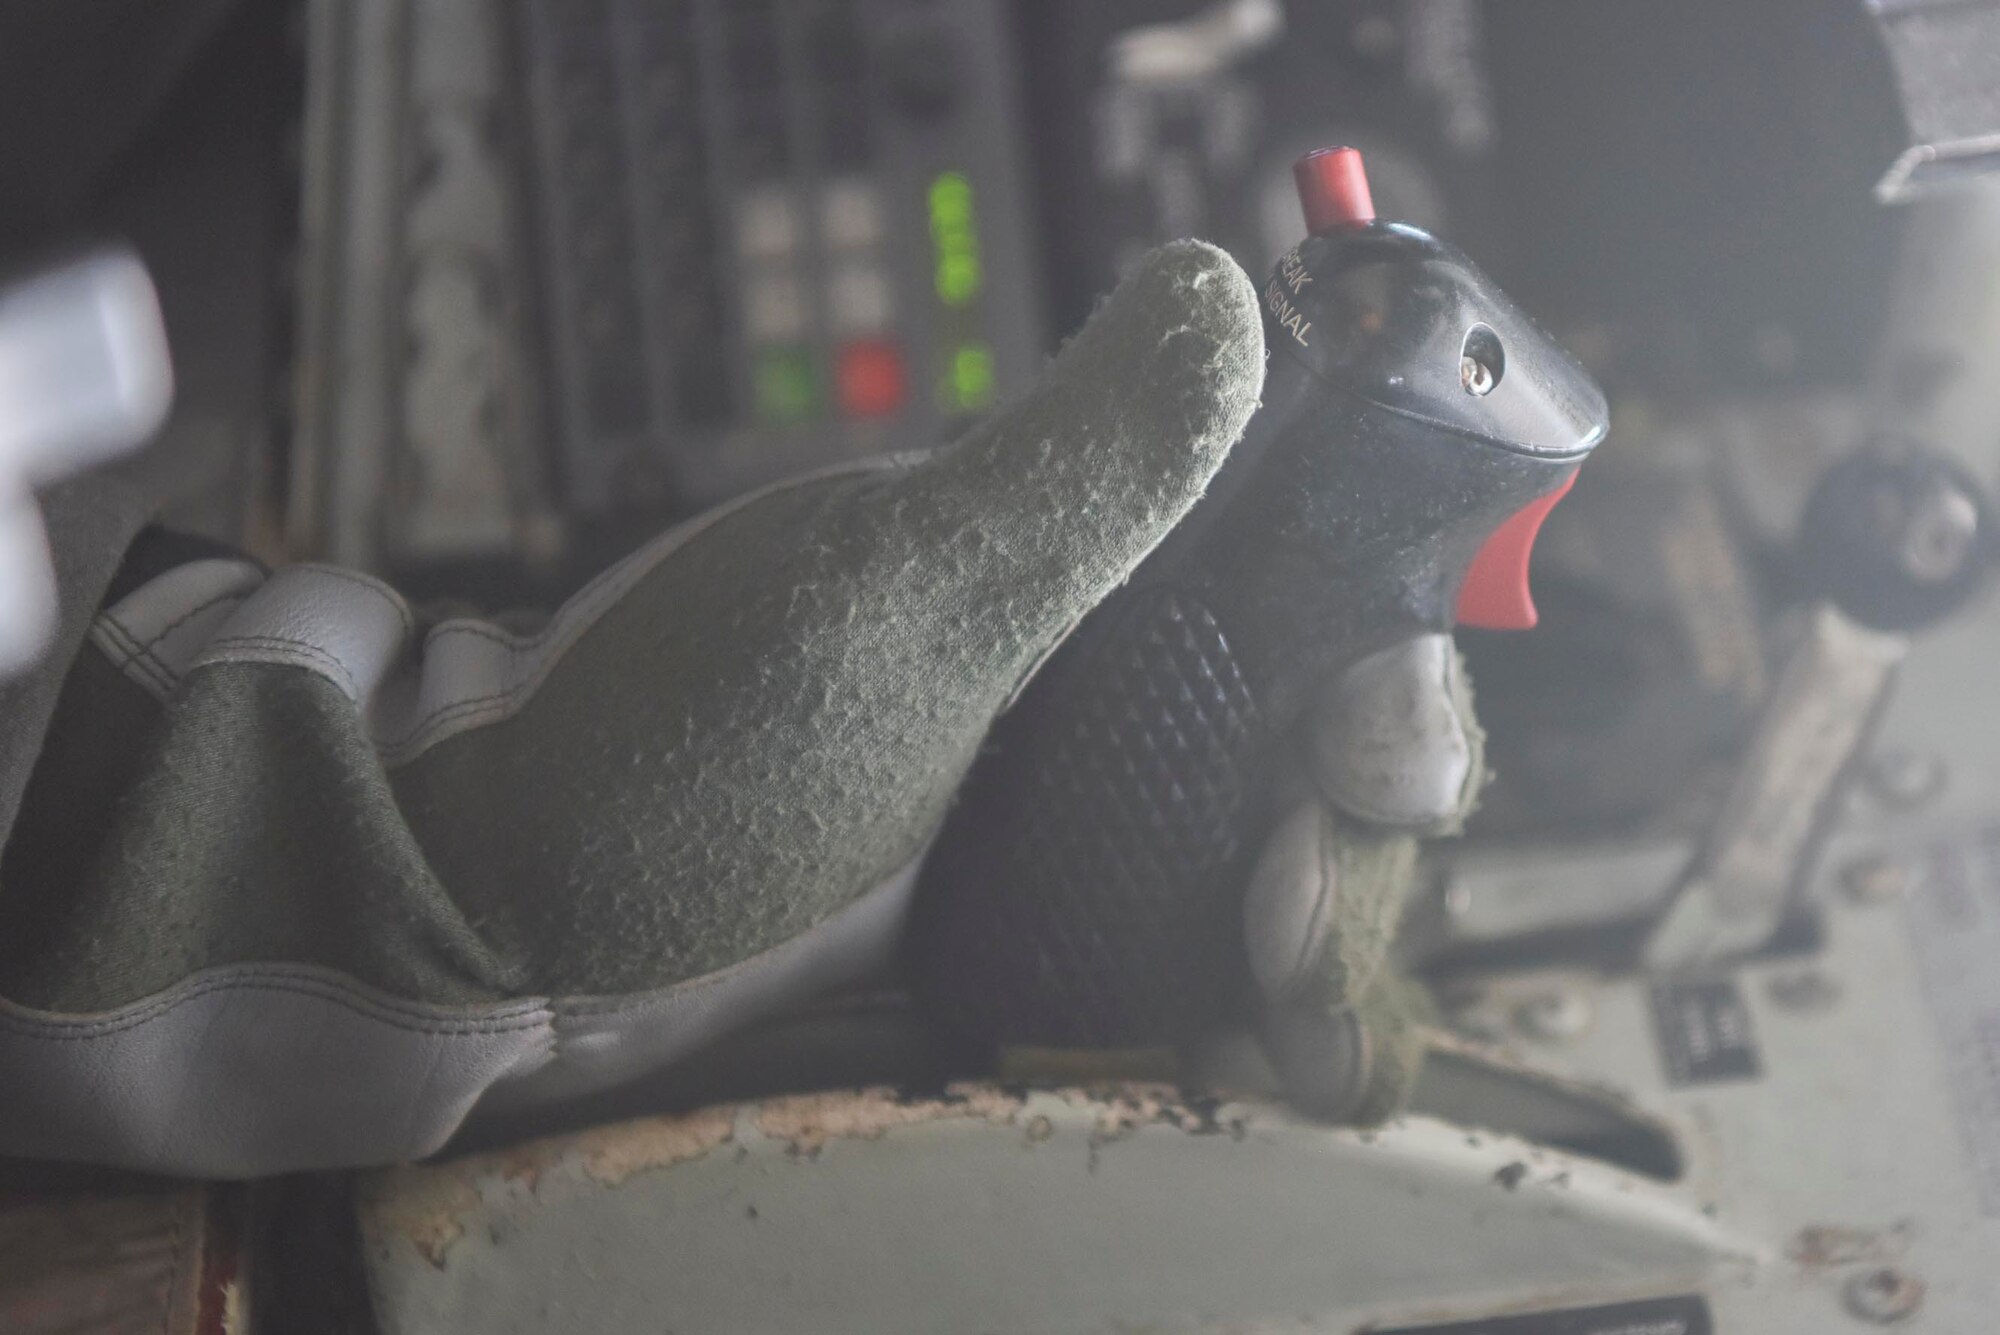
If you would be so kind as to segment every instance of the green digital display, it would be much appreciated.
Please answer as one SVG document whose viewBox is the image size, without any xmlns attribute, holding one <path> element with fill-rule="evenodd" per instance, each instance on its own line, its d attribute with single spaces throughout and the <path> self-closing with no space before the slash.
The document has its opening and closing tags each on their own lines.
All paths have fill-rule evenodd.
<svg viewBox="0 0 2000 1335">
<path fill-rule="evenodd" d="M 940 300 L 947 306 L 961 309 L 976 300 L 983 284 L 983 273 L 971 182 L 962 171 L 948 171 L 934 179 L 928 191 L 930 227 L 936 255 L 935 285 Z"/>
</svg>

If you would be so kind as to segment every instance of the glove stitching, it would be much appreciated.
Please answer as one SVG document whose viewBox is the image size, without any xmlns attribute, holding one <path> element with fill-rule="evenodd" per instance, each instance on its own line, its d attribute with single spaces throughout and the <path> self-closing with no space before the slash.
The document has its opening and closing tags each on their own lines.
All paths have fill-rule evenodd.
<svg viewBox="0 0 2000 1335">
<path fill-rule="evenodd" d="M 514 1003 L 531 1007 L 531 1012 L 502 1013 L 481 1021 L 428 1020 L 422 1011 L 390 998 L 362 998 L 346 992 L 337 983 L 279 970 L 250 970 L 212 979 L 146 1004 L 140 1010 L 108 1020 L 88 1022 L 62 1019 L 39 1019 L 0 1012 L 0 1027 L 24 1036 L 51 1041 L 70 1041 L 114 1034 L 150 1022 L 165 1013 L 211 993 L 239 988 L 249 991 L 288 992 L 330 1001 L 366 1018 L 377 1019 L 406 1031 L 448 1035 L 514 1032 L 547 1025 L 552 1017 L 546 1002 Z"/>
<path fill-rule="evenodd" d="M 174 631 L 199 614 L 225 602 L 242 602 L 247 595 L 231 590 L 214 596 L 196 605 L 169 623 L 157 634 L 145 642 L 145 651 L 150 655 L 155 646 L 159 645 Z"/>
<path fill-rule="evenodd" d="M 100 616 L 92 627 L 119 652 L 106 652 L 114 667 L 148 692 L 163 697 L 171 694 L 179 679 L 165 674 L 163 669 L 142 647 L 129 629 L 106 613 Z"/>
<path fill-rule="evenodd" d="M 209 653 L 234 646 L 256 649 L 281 650 L 296 653 L 313 663 L 325 666 L 337 678 L 337 682 L 351 699 L 358 699 L 360 693 L 358 685 L 347 667 L 338 657 L 309 642 L 279 635 L 234 635 L 211 642 Z M 219 664 L 205 653 L 204 661 L 195 666 L 213 666 Z"/>
</svg>

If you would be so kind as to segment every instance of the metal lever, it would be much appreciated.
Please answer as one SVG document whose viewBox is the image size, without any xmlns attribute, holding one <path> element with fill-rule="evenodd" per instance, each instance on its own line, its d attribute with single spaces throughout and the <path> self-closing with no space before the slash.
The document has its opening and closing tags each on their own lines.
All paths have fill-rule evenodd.
<svg viewBox="0 0 2000 1335">
<path fill-rule="evenodd" d="M 1785 661 L 1711 830 L 1644 945 L 1642 961 L 1651 970 L 1681 969 L 1753 951 L 1769 941 L 1783 920 L 1840 796 L 1853 759 L 1871 731 L 1915 632 L 1965 605 L 1985 572 L 1991 545 L 1987 512 L 1976 483 L 1957 466 L 1926 452 L 1907 449 L 1894 454 L 1864 453 L 1833 467 L 1813 494 L 1799 543 L 1801 559 L 1819 582 L 1822 599 L 1811 608 L 1803 633 Z"/>
</svg>

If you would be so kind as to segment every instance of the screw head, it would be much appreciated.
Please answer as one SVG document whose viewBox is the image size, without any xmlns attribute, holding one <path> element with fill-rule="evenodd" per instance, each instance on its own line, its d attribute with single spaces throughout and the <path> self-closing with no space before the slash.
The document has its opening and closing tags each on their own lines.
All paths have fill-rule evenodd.
<svg viewBox="0 0 2000 1335">
<path fill-rule="evenodd" d="M 1937 583 L 1956 578 L 1975 557 L 1980 539 L 1980 515 L 1974 499 L 1958 491 L 1937 490 L 1920 497 L 1912 506 L 1895 556 L 1900 567 L 1911 579 L 1927 583 Z"/>
<path fill-rule="evenodd" d="M 1951 459 L 1906 442 L 1882 442 L 1837 463 L 1823 474 L 1807 505 L 1797 545 L 1801 568 L 1810 572 L 1822 592 L 1851 617 L 1878 630 L 1913 633 L 1964 607 L 1984 581 L 1999 549 L 1980 483 Z"/>
<path fill-rule="evenodd" d="M 1934 755 L 1903 749 L 1894 749 L 1879 754 L 1868 762 L 1864 776 L 1870 792 L 1884 806 L 1897 811 L 1911 811 L 1927 803 L 1944 790 L 1947 777 L 1943 761 Z"/>
<path fill-rule="evenodd" d="M 1476 356 L 1468 354 L 1461 357 L 1461 386 L 1471 395 L 1484 396 L 1490 393 L 1497 383 L 1492 367 Z"/>
<path fill-rule="evenodd" d="M 1907 863 L 1884 856 L 1871 856 L 1859 859 L 1847 865 L 1841 872 L 1841 883 L 1851 901 L 1861 905 L 1879 905 L 1893 902 L 1906 897 L 1912 888 L 1913 876 Z"/>
<path fill-rule="evenodd" d="M 1550 1042 L 1565 1042 L 1579 1038 L 1588 1028 L 1593 1018 L 1591 1004 L 1581 992 L 1566 987 L 1550 990 L 1525 1000 L 1516 1008 L 1515 1019 L 1524 1032 L 1534 1038 Z"/>
<path fill-rule="evenodd" d="M 1926 1288 L 1920 1279 L 1896 1267 L 1883 1266 L 1863 1271 L 1850 1278 L 1843 1291 L 1845 1305 L 1851 1314 L 1869 1322 L 1884 1325 L 1897 1323 L 1911 1316 L 1922 1304 Z"/>
</svg>

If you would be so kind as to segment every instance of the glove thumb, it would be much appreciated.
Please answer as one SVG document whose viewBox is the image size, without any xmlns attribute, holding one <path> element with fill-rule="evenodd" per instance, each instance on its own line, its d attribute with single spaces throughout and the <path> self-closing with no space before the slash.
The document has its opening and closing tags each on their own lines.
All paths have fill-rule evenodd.
<svg viewBox="0 0 2000 1335">
<path fill-rule="evenodd" d="M 1253 286 L 1228 254 L 1205 243 L 1181 241 L 1151 252 L 1062 351 L 1036 387 L 948 450 L 904 474 L 869 503 L 888 508 L 878 519 L 925 554 L 925 577 L 910 596 L 967 617 L 979 639 L 1037 654 L 1123 580 L 1197 500 L 1256 408 L 1265 366 L 1261 319 Z"/>
</svg>

